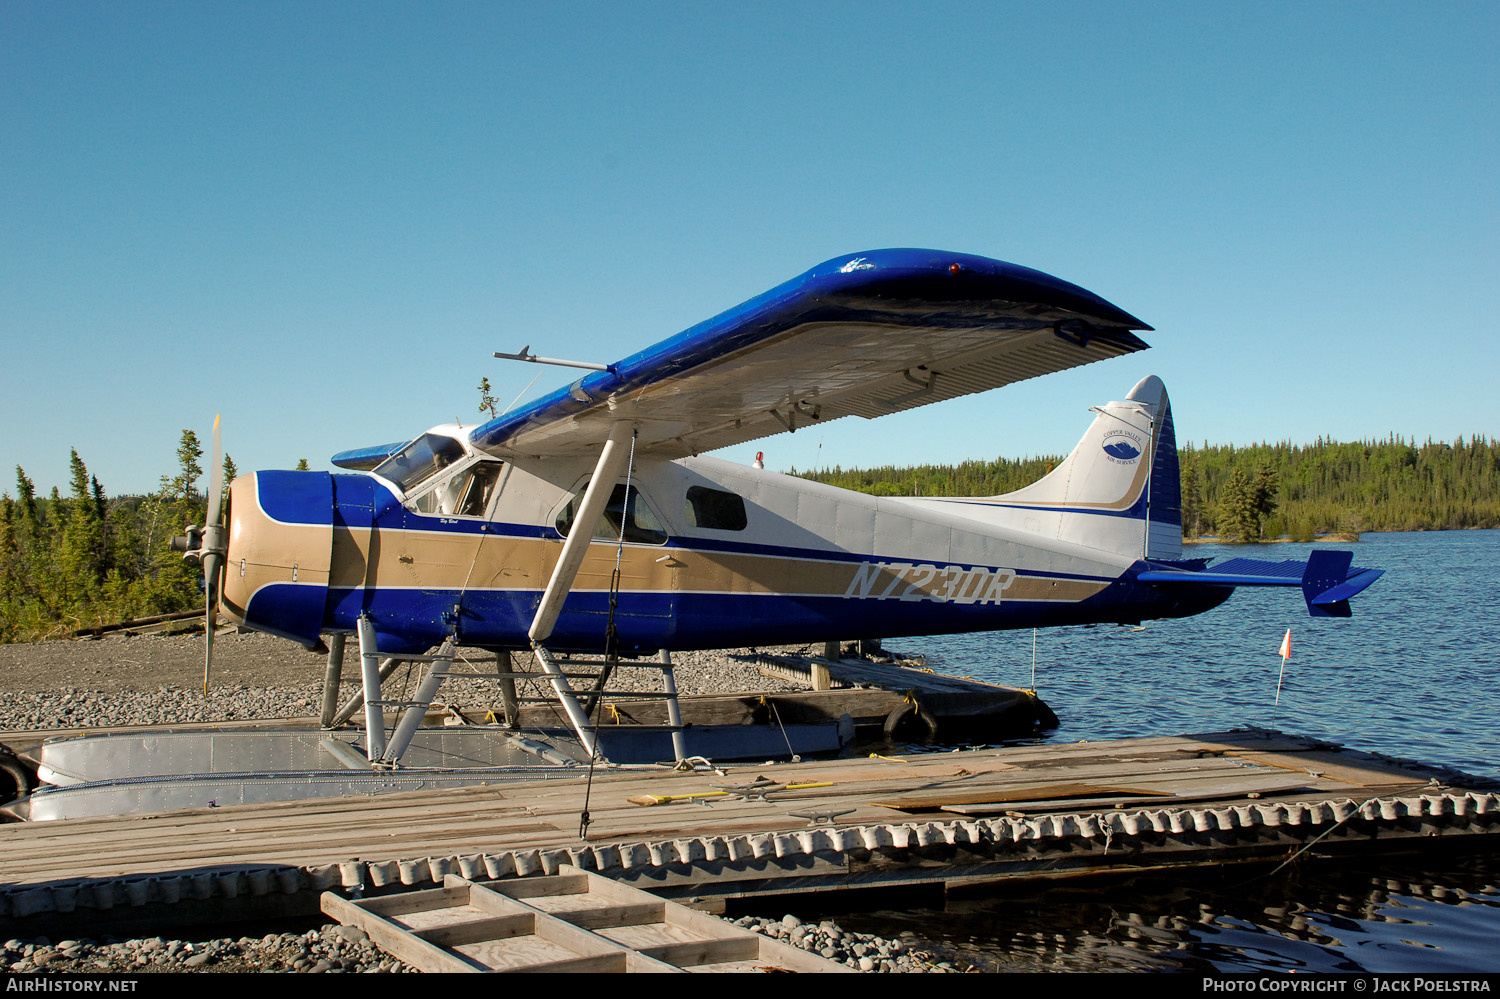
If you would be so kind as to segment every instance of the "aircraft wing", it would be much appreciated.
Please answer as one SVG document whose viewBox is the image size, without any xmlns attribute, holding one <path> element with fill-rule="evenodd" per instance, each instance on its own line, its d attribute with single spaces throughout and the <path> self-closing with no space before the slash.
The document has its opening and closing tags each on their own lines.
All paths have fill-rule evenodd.
<svg viewBox="0 0 1500 999">
<path fill-rule="evenodd" d="M 1311 616 L 1349 617 L 1351 613 L 1348 601 L 1376 581 L 1385 571 L 1351 566 L 1352 552 L 1320 550 L 1312 552 L 1306 562 L 1291 560 L 1272 562 L 1243 558 L 1230 559 L 1208 570 L 1155 569 L 1142 572 L 1137 577 L 1139 581 L 1161 585 L 1256 586 L 1299 586 L 1302 590 Z"/>
<path fill-rule="evenodd" d="M 930 250 L 889 249 L 835 258 L 745 303 L 475 429 L 473 445 L 497 455 L 597 453 L 616 421 L 629 420 L 638 426 L 637 450 L 665 457 L 682 457 L 852 415 L 874 418 L 1143 349 L 1149 346 L 1129 331 L 1152 328 L 1091 292 L 1036 270 L 982 257 Z"/>
</svg>

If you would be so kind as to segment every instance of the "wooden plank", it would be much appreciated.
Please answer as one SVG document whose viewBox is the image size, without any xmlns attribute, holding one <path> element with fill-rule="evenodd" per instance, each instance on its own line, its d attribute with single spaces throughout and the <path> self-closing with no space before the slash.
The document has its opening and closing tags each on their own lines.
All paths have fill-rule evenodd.
<svg viewBox="0 0 1500 999">
<path fill-rule="evenodd" d="M 967 805 L 993 805 L 1003 803 L 1044 801 L 1051 799 L 1077 799 L 1108 797 L 1172 796 L 1172 792 L 1076 782 L 1058 784 L 1026 785 L 983 793 L 944 795 L 938 792 L 873 802 L 877 806 L 905 811 L 928 811 Z"/>
<path fill-rule="evenodd" d="M 1097 797 L 1040 801 L 1017 801 L 985 803 L 958 803 L 943 806 L 941 811 L 967 815 L 1003 814 L 1010 812 L 1028 812 L 1074 810 L 1106 810 L 1135 807 L 1168 807 L 1180 804 L 1236 798 L 1252 793 L 1262 794 L 1289 791 L 1306 786 L 1303 781 L 1263 781 L 1259 783 L 1243 783 L 1234 787 L 1211 787 L 1196 791 L 1168 792 L 1165 798 L 1159 796 L 1161 792 L 1154 792 L 1152 796 L 1130 797 Z"/>
<path fill-rule="evenodd" d="M 719 939 L 672 943 L 653 947 L 637 948 L 644 955 L 680 968 L 726 962 L 751 960 L 759 956 L 759 949 L 755 941 L 741 937 L 728 937 Z"/>
<path fill-rule="evenodd" d="M 581 873 L 570 875 L 534 876 L 506 881 L 503 893 L 511 898 L 523 900 L 543 896 L 552 896 L 585 893 L 589 891 L 589 879 Z M 455 875 L 448 875 L 445 879 L 445 884 L 456 882 L 465 886 L 470 883 Z"/>
<path fill-rule="evenodd" d="M 450 908 L 456 904 L 465 904 L 469 894 L 467 888 L 457 887 L 452 888 L 445 887 L 402 893 L 390 896 L 362 900 L 360 908 L 385 918 L 435 909 Z"/>
<path fill-rule="evenodd" d="M 475 962 L 482 970 L 498 972 L 551 973 L 621 973 L 627 970 L 630 954 L 624 950 L 582 955 L 543 939 L 528 937 L 510 941 L 483 941 L 457 946 L 454 951 Z"/>
<path fill-rule="evenodd" d="M 537 923 L 534 915 L 530 913 L 516 913 L 511 915 L 483 917 L 415 931 L 414 935 L 439 947 L 452 949 L 464 944 L 501 940 L 535 933 Z"/>
<path fill-rule="evenodd" d="M 1204 760 L 1187 767 L 1180 763 L 1121 764 L 1072 768 L 1064 767 L 1048 772 L 1045 777 L 1055 778 L 1039 784 L 1037 772 L 1020 775 L 1006 775 L 981 781 L 967 779 L 948 781 L 939 787 L 925 789 L 872 803 L 887 807 L 911 810 L 930 809 L 949 803 L 959 803 L 988 795 L 990 801 L 1022 800 L 1063 796 L 1078 797 L 1097 793 L 1110 794 L 1112 789 L 1139 794 L 1153 793 L 1130 789 L 1155 788 L 1155 782 L 1171 779 L 1195 779 L 1207 774 L 1243 774 L 1248 768 L 1229 760 Z M 980 784 L 987 790 L 969 790 Z M 1056 780 L 1069 775 L 1075 780 Z M 1116 778 L 1102 783 L 1097 778 Z"/>
<path fill-rule="evenodd" d="M 696 933 L 688 929 L 675 926 L 664 921 L 659 921 L 622 926 L 597 928 L 600 934 L 626 947 L 645 953 L 651 949 L 669 945 L 699 943 L 706 939 L 721 937 L 739 936 L 737 929 L 726 930 L 723 922 L 710 933 Z"/>
<path fill-rule="evenodd" d="M 1362 759 L 1356 754 L 1323 750 L 1297 750 L 1290 752 L 1249 752 L 1235 753 L 1237 757 L 1262 766 L 1293 770 L 1363 787 L 1381 787 L 1425 782 L 1411 771 L 1395 763 L 1368 758 Z"/>
<path fill-rule="evenodd" d="M 478 970 L 471 961 L 403 931 L 386 920 L 369 912 L 331 892 L 325 892 L 321 897 L 322 911 L 344 924 L 359 927 L 385 952 L 411 966 L 438 972 L 470 972 Z"/>
<path fill-rule="evenodd" d="M 685 941 L 651 947 L 636 948 L 644 956 L 681 968 L 690 968 L 695 965 L 720 965 L 725 962 L 746 962 L 760 956 L 760 949 L 755 942 L 736 935 L 709 941 Z"/>
<path fill-rule="evenodd" d="M 428 931 L 438 932 L 465 923 L 491 918 L 485 911 L 470 905 L 465 901 L 460 901 L 447 908 L 439 909 L 424 909 L 403 914 L 397 917 L 386 917 L 393 925 L 415 935 L 424 936 Z M 357 904 L 368 911 L 368 900 L 360 900 Z"/>
<path fill-rule="evenodd" d="M 564 906 L 553 907 L 545 904 L 546 900 L 533 899 L 537 907 L 582 928 L 594 929 L 660 922 L 665 918 L 665 903 L 659 901 L 655 902 L 597 905 L 575 908 Z"/>
</svg>

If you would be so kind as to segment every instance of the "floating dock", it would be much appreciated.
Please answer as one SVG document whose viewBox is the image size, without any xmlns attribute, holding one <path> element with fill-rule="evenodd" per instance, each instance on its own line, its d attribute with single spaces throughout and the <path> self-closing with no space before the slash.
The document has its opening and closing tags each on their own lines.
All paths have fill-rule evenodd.
<svg viewBox="0 0 1500 999">
<path fill-rule="evenodd" d="M 0 826 L 0 932 L 25 935 L 111 931 L 316 913 L 324 890 L 356 897 L 441 886 L 450 873 L 475 882 L 554 875 L 569 865 L 707 910 L 723 912 L 739 899 L 818 893 L 874 888 L 947 888 L 1019 879 L 1117 873 L 1206 864 L 1279 862 L 1293 857 L 1430 850 L 1436 838 L 1490 845 L 1500 833 L 1500 793 L 1478 781 L 1290 735 L 1249 731 L 736 767 L 727 771 L 581 771 L 566 778 L 362 797 L 269 803 Z"/>
</svg>

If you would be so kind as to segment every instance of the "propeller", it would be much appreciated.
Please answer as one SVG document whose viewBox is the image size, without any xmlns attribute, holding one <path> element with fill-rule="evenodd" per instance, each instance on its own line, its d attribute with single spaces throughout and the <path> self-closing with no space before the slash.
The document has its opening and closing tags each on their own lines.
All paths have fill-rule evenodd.
<svg viewBox="0 0 1500 999">
<path fill-rule="evenodd" d="M 221 500 L 223 481 L 223 464 L 220 431 L 220 415 L 216 414 L 212 432 L 212 460 L 210 486 L 206 515 L 209 525 L 205 530 L 201 556 L 205 583 L 205 629 L 206 643 L 204 677 L 204 694 L 208 691 L 221 573 L 227 549 L 227 539 L 222 517 Z"/>
<path fill-rule="evenodd" d="M 188 525 L 184 536 L 171 539 L 173 549 L 182 552 L 184 560 L 202 565 L 205 597 L 205 635 L 206 641 L 203 690 L 208 693 L 220 582 L 227 548 L 227 534 L 220 511 L 223 482 L 223 468 L 220 429 L 220 416 L 216 415 L 212 432 L 212 459 L 210 483 L 205 516 L 206 524 L 201 530 L 194 525 Z"/>
</svg>

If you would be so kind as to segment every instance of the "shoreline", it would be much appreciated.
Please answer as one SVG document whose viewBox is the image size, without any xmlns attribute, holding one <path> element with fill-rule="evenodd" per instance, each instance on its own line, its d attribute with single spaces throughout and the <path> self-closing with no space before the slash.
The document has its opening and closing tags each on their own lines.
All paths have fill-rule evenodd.
<svg viewBox="0 0 1500 999">
<path fill-rule="evenodd" d="M 1296 539 L 1286 536 L 1259 539 L 1255 541 L 1228 541 L 1216 536 L 1183 537 L 1182 545 L 1211 544 L 1237 545 L 1242 544 L 1312 543 L 1328 543 L 1347 544 L 1360 543 L 1362 533 L 1380 533 L 1382 532 L 1338 532 L 1319 535 L 1309 539 Z"/>
</svg>

